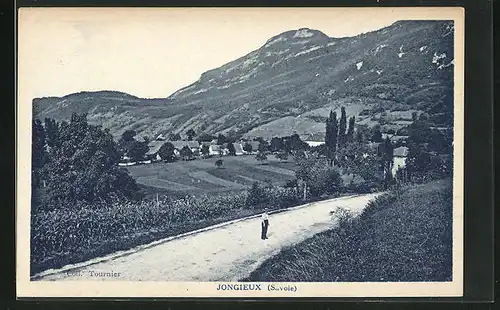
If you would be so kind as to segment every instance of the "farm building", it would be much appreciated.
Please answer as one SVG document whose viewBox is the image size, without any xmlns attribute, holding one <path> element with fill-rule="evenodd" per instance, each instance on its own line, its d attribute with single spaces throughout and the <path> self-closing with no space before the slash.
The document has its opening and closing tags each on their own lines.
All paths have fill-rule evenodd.
<svg viewBox="0 0 500 310">
<path fill-rule="evenodd" d="M 160 154 L 159 156 L 159 151 L 161 147 L 165 142 L 164 141 L 156 140 L 155 141 L 151 141 L 148 145 L 149 149 L 147 153 L 146 154 L 146 158 L 147 158 L 153 161 L 160 161 L 161 159 Z"/>
<path fill-rule="evenodd" d="M 400 168 L 404 168 L 406 163 L 406 161 L 408 154 L 408 148 L 406 147 L 399 147 L 394 149 L 393 156 L 393 164 L 392 173 L 395 177 L 396 171 Z"/>
<path fill-rule="evenodd" d="M 197 141 L 172 141 L 170 142 L 174 147 L 176 151 L 180 151 L 183 147 L 188 146 L 194 154 L 200 152 L 201 148 L 199 142 Z"/>
<path fill-rule="evenodd" d="M 322 141 L 303 141 L 305 142 L 311 147 L 320 146 L 318 145 L 322 145 L 326 142 Z"/>
<path fill-rule="evenodd" d="M 235 155 L 238 156 L 244 155 L 243 146 L 239 143 L 233 143 L 233 144 L 235 151 Z"/>
<path fill-rule="evenodd" d="M 209 144 L 209 155 L 222 155 L 222 147 L 219 145 L 215 144 L 211 144 L 210 146 Z"/>
</svg>

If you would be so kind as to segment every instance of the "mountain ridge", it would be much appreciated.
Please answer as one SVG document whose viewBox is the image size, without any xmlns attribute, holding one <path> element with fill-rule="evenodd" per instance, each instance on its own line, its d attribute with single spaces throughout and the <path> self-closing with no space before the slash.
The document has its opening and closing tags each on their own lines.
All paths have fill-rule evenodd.
<svg viewBox="0 0 500 310">
<path fill-rule="evenodd" d="M 319 120 L 327 115 L 330 109 L 338 110 L 343 104 L 352 115 L 356 115 L 361 124 L 373 125 L 382 112 L 369 112 L 384 109 L 392 116 L 394 111 L 414 110 L 419 112 L 450 113 L 450 99 L 453 93 L 453 35 L 453 23 L 449 21 L 399 21 L 382 29 L 344 38 L 331 38 L 319 30 L 304 28 L 286 31 L 270 38 L 259 48 L 221 66 L 202 73 L 198 80 L 176 91 L 165 98 L 147 99 L 120 92 L 79 92 L 85 94 L 75 97 L 71 94 L 60 98 L 34 98 L 34 115 L 38 117 L 68 118 L 71 111 L 88 113 L 89 121 L 109 128 L 113 135 L 118 136 L 127 129 L 133 129 L 142 135 L 153 137 L 161 133 L 183 133 L 192 127 L 197 133 L 237 133 L 250 137 L 255 136 L 284 135 L 296 132 L 305 137 L 316 136 L 325 128 Z"/>
</svg>

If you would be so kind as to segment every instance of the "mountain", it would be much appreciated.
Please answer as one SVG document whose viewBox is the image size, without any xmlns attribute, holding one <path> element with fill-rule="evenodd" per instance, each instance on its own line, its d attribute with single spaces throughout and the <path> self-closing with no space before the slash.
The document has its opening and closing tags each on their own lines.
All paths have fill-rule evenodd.
<svg viewBox="0 0 500 310">
<path fill-rule="evenodd" d="M 133 129 L 142 135 L 152 137 L 162 133 L 177 132 L 182 134 L 191 127 L 197 132 L 218 133 L 236 132 L 249 137 L 260 136 L 264 137 L 279 136 L 297 133 L 307 139 L 321 139 L 324 131 L 324 119 L 332 108 L 338 110 L 345 105 L 348 115 L 357 115 L 357 123 L 372 125 L 377 122 L 398 128 L 408 123 L 411 118 L 411 112 L 428 112 L 437 126 L 452 125 L 453 99 L 453 21 L 399 21 L 383 29 L 346 38 L 332 38 L 319 31 L 305 28 L 285 32 L 269 39 L 262 47 L 220 67 L 203 73 L 199 80 L 163 99 L 143 99 L 117 92 L 84 92 L 59 98 L 34 98 L 34 115 L 39 118 L 50 117 L 67 120 L 72 112 L 87 112 L 90 123 L 101 124 L 117 136 L 127 129 Z"/>
</svg>

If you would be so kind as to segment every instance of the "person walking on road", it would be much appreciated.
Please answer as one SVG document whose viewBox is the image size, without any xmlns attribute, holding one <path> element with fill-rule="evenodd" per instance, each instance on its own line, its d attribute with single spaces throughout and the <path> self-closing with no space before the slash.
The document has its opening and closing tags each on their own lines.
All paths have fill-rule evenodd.
<svg viewBox="0 0 500 310">
<path fill-rule="evenodd" d="M 267 211 L 267 207 L 261 217 L 262 221 L 261 222 L 261 239 L 263 240 L 268 239 L 267 234 L 269 223 L 269 217 Z"/>
</svg>

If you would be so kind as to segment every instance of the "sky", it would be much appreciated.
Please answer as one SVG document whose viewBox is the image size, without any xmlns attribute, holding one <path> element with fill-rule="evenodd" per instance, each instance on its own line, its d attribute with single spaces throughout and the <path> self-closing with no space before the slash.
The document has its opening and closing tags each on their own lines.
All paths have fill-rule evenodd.
<svg viewBox="0 0 500 310">
<path fill-rule="evenodd" d="M 401 19 L 429 19 L 437 12 L 430 8 L 421 12 L 390 8 L 379 9 L 347 8 L 288 9 L 282 8 L 255 9 L 151 8 L 78 8 L 24 8 L 19 11 L 18 32 L 18 76 L 19 90 L 29 97 L 61 96 L 80 91 L 113 90 L 125 92 L 142 98 L 165 98 L 177 90 L 196 81 L 203 72 L 220 66 L 261 47 L 268 39 L 285 31 L 302 28 L 316 29 L 332 37 L 354 36 L 358 34 L 383 28 Z"/>
</svg>

